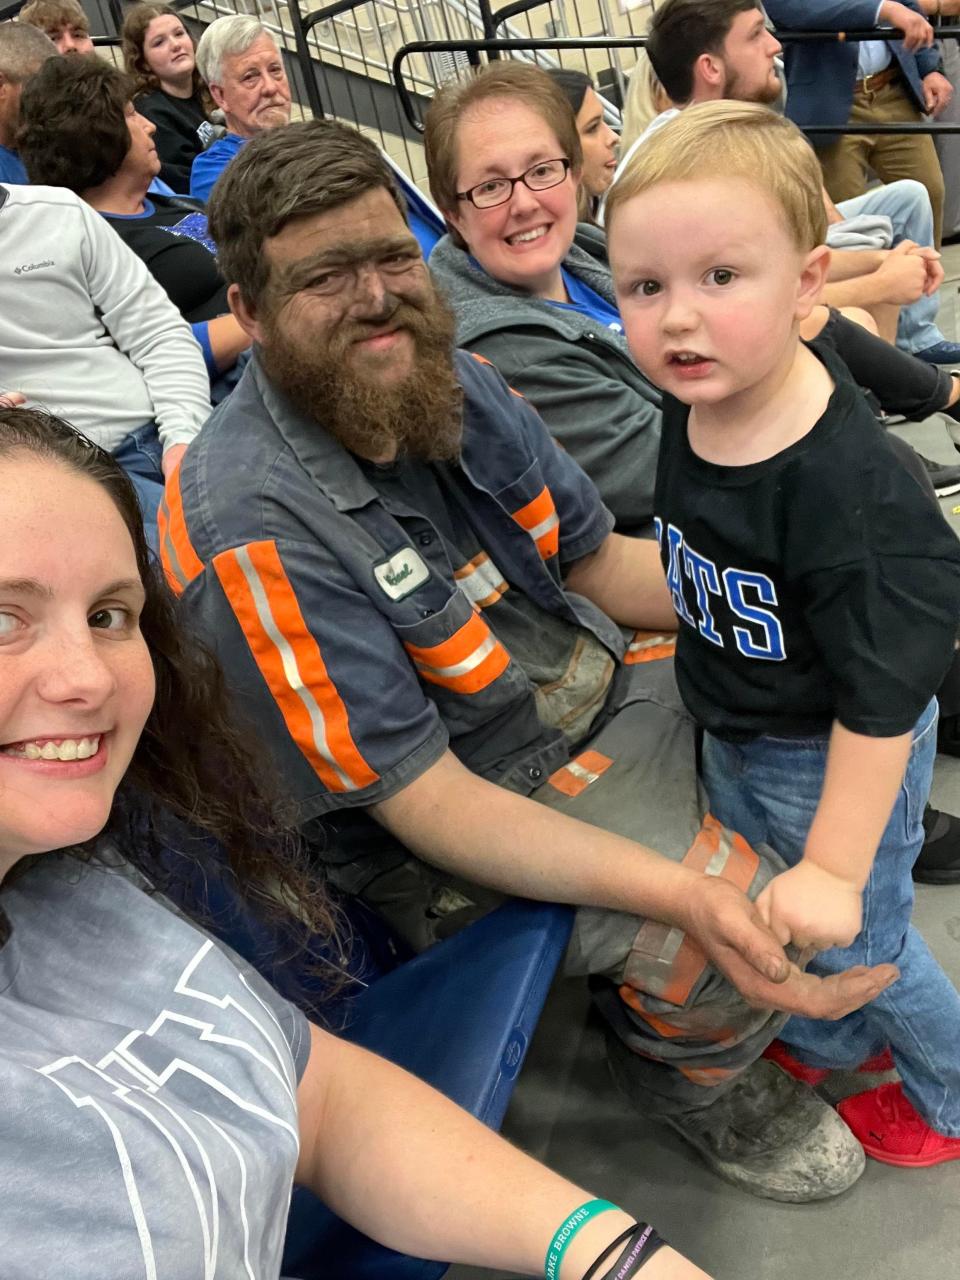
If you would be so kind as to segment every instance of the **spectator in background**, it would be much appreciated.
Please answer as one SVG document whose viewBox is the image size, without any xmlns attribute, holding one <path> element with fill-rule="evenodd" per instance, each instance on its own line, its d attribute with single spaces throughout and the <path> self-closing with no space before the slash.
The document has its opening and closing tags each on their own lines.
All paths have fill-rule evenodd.
<svg viewBox="0 0 960 1280">
<path fill-rule="evenodd" d="M 948 342 L 935 323 L 943 271 L 933 245 L 933 214 L 926 188 L 919 182 L 903 180 L 882 186 L 835 206 L 824 191 L 829 223 L 827 242 L 831 249 L 829 276 L 823 300 L 836 307 L 863 307 L 871 312 L 882 336 L 930 364 L 953 365 L 960 363 L 960 344 Z M 779 86 L 774 60 L 781 45 L 766 28 L 764 14 L 755 0 L 665 0 L 651 19 L 647 51 L 674 106 L 651 123 L 650 131 L 669 120 L 683 106 L 723 98 L 765 103 L 774 102 Z M 617 172 L 622 172 L 633 149 L 642 144 L 644 135 L 622 156 Z"/>
<path fill-rule="evenodd" d="M 200 350 L 188 327 L 144 265 L 96 213 L 71 192 L 53 187 L 0 187 L 0 230 L 6 261 L 0 280 L 0 386 L 23 392 L 29 400 L 55 409 L 123 464 L 137 488 L 149 532 L 154 531 L 164 476 L 173 470 L 210 412 L 209 383 Z"/>
<path fill-rule="evenodd" d="M 943 225 L 943 243 L 955 243 L 960 237 L 960 134 L 945 134 L 934 138 L 944 180 L 945 194 Z M 960 124 L 960 45 L 956 39 L 944 37 L 940 44 L 944 74 L 953 88 L 953 96 L 937 118 L 940 123 Z M 960 21 L 960 0 L 920 0 L 923 11 L 930 21 L 942 27 L 956 27 Z"/>
<path fill-rule="evenodd" d="M 53 42 L 58 53 L 92 54 L 96 51 L 90 35 L 88 18 L 77 0 L 29 0 L 17 14 L 18 20 L 42 30 Z"/>
<path fill-rule="evenodd" d="M 623 112 L 622 127 L 620 138 L 620 153 L 621 159 L 656 117 L 673 105 L 658 78 L 645 47 L 637 50 L 637 60 L 630 76 Z"/>
<path fill-rule="evenodd" d="M 582 151 L 582 164 L 578 201 L 581 220 L 593 221 L 599 202 L 612 182 L 617 163 L 618 134 L 605 122 L 603 106 L 588 75 L 577 70 L 558 68 L 547 72 L 567 98 L 574 112 Z"/>
<path fill-rule="evenodd" d="M 851 42 L 844 40 L 789 43 L 784 54 L 788 89 L 787 115 L 802 127 L 813 123 L 830 125 L 921 122 L 925 112 L 935 116 L 948 104 L 953 90 L 941 70 L 939 50 L 933 46 L 933 31 L 915 0 L 881 0 L 879 6 L 875 0 L 766 0 L 766 11 L 778 28 L 839 31 L 864 30 L 883 25 L 901 29 L 905 39 L 890 43 L 878 41 Z M 816 138 L 826 189 L 837 203 L 864 193 L 870 168 L 885 182 L 911 177 L 927 188 L 933 212 L 935 247 L 941 244 L 944 195 L 943 176 L 932 139 L 929 135 L 847 134 L 833 142 Z"/>
<path fill-rule="evenodd" d="M 149 185 L 160 167 L 152 123 L 137 112 L 131 100 L 134 84 L 124 73 L 102 59 L 57 59 L 49 61 L 25 89 L 22 101 L 19 143 L 32 182 L 69 188 L 104 216 L 126 243 L 141 257 L 181 314 L 190 323 L 204 353 L 217 400 L 229 387 L 219 387 L 219 377 L 233 366 L 250 341 L 230 312 L 201 204 L 184 197 L 147 196 Z"/>
<path fill-rule="evenodd" d="M 0 183 L 23 184 L 29 180 L 15 146 L 23 83 L 35 74 L 45 61 L 56 56 L 57 50 L 48 36 L 30 24 L 8 22 L 0 24 Z"/>
<path fill-rule="evenodd" d="M 216 19 L 202 35 L 196 50 L 197 67 L 215 103 L 224 113 L 228 133 L 195 158 L 191 172 L 190 195 L 205 201 L 221 172 L 246 141 L 261 131 L 288 123 L 290 116 L 290 90 L 281 55 L 273 39 L 255 17 L 235 15 Z"/>
<path fill-rule="evenodd" d="M 155 142 L 161 163 L 160 177 L 177 193 L 188 193 L 190 185 L 190 172 L 193 161 L 222 131 L 207 118 L 212 105 L 196 67 L 193 41 L 178 12 L 166 4 L 138 4 L 127 10 L 122 29 L 122 44 L 126 71 L 134 78 L 136 109 L 156 126 Z"/>
</svg>

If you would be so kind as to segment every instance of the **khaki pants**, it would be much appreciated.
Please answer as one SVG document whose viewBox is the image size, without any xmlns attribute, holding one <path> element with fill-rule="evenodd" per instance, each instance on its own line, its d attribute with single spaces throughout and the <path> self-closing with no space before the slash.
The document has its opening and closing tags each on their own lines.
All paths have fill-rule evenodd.
<svg viewBox="0 0 960 1280">
<path fill-rule="evenodd" d="M 835 202 L 861 195 L 866 189 L 869 167 L 884 183 L 909 178 L 921 182 L 929 192 L 934 220 L 935 245 L 939 249 L 942 237 L 944 197 L 944 180 L 933 139 L 928 135 L 857 134 L 842 136 L 837 142 L 818 151 L 826 189 Z M 920 122 L 923 118 L 902 82 L 896 80 L 878 89 L 855 92 L 849 124 Z"/>
</svg>

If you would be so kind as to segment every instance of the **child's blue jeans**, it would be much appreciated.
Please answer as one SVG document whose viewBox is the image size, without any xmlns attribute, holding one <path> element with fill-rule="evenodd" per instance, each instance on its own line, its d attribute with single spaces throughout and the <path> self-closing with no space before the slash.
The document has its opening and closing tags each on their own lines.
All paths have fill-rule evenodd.
<svg viewBox="0 0 960 1280">
<path fill-rule="evenodd" d="M 780 1036 L 809 1066 L 852 1068 L 890 1044 L 909 1099 L 932 1127 L 946 1136 L 960 1137 L 960 995 L 910 922 L 914 896 L 911 871 L 924 839 L 922 817 L 928 796 L 936 750 L 937 703 L 934 698 L 918 720 L 904 778 L 863 896 L 863 931 L 849 948 L 833 948 L 815 956 L 808 969 L 817 974 L 835 973 L 857 965 L 897 964 L 901 978 L 869 1005 L 833 1023 L 791 1017 Z M 752 843 L 766 841 L 792 866 L 801 860 L 806 837 L 821 797 L 828 742 L 827 735 L 802 739 L 762 736 L 746 743 L 730 743 L 705 734 L 703 754 L 703 777 L 714 817 Z"/>
</svg>

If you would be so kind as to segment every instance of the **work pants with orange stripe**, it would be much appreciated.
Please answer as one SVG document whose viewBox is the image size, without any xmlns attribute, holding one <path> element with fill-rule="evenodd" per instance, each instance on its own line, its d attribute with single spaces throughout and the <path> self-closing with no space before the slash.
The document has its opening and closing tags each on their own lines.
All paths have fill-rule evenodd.
<svg viewBox="0 0 960 1280">
<path fill-rule="evenodd" d="M 589 975 L 595 1003 L 616 1034 L 635 1052 L 637 1100 L 661 1111 L 670 1106 L 709 1105 L 765 1048 L 785 1022 L 785 1015 L 750 1008 L 731 984 L 709 964 L 700 948 L 678 928 L 629 914 L 595 908 L 579 908 L 567 961 L 567 973 Z M 696 727 L 683 707 L 674 681 L 672 661 L 661 661 L 622 667 L 610 700 L 616 708 L 588 745 L 536 792 L 534 799 L 573 816 L 647 845 L 668 858 L 729 881 L 753 898 L 786 864 L 766 845 L 755 849 L 711 818 L 696 772 Z"/>
<path fill-rule="evenodd" d="M 636 1100 L 662 1112 L 670 1106 L 708 1105 L 760 1054 L 786 1021 L 785 1016 L 749 1008 L 729 982 L 710 966 L 696 944 L 678 929 L 626 913 L 583 907 L 577 913 L 567 964 L 568 973 L 590 976 L 595 1003 L 615 1032 L 636 1052 Z M 697 774 L 696 727 L 681 704 L 670 660 L 643 661 L 649 650 L 638 644 L 615 676 L 599 726 L 568 763 L 531 794 L 532 799 L 594 825 L 646 844 L 672 860 L 727 879 L 754 898 L 785 864 L 768 848 L 753 849 L 709 817 Z M 457 930 L 495 905 L 497 894 L 446 878 L 413 858 L 369 884 L 361 895 L 418 950 Z"/>
</svg>

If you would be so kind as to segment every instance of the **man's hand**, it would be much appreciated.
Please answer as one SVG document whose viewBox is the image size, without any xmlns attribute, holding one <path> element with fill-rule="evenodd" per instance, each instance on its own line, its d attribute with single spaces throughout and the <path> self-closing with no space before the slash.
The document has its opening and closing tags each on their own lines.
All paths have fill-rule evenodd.
<svg viewBox="0 0 960 1280">
<path fill-rule="evenodd" d="M 903 32 L 903 42 L 905 49 L 912 52 L 932 45 L 934 38 L 933 28 L 922 15 L 895 0 L 883 0 L 878 13 L 878 24 L 891 26 Z"/>
<path fill-rule="evenodd" d="M 162 469 L 165 479 L 169 479 L 179 464 L 188 447 L 185 443 L 172 446 L 165 450 L 162 456 Z"/>
<path fill-rule="evenodd" d="M 888 251 L 875 275 L 877 284 L 882 286 L 884 302 L 901 306 L 916 302 L 926 291 L 928 276 L 926 259 L 915 251 L 919 248 L 913 241 L 904 240 Z"/>
<path fill-rule="evenodd" d="M 925 111 L 932 116 L 938 116 L 948 104 L 953 96 L 953 87 L 943 74 L 935 70 L 923 78 L 922 84 L 924 92 Z"/>
<path fill-rule="evenodd" d="M 18 391 L 7 391 L 0 394 L 0 408 L 13 409 L 21 406 L 26 403 L 27 397 L 22 393 Z"/>
<path fill-rule="evenodd" d="M 926 274 L 926 283 L 923 291 L 926 296 L 930 296 L 938 290 L 944 279 L 944 271 L 941 260 L 941 255 L 932 247 L 916 245 L 908 252 L 912 255 L 921 258 L 924 262 Z"/>
<path fill-rule="evenodd" d="M 757 897 L 756 906 L 763 920 L 782 945 L 792 942 L 801 949 L 825 950 L 834 946 L 845 947 L 850 945 L 858 935 L 862 926 L 862 892 L 856 885 L 806 859 L 774 878 Z"/>
<path fill-rule="evenodd" d="M 698 892 L 690 894 L 683 926 L 702 949 L 710 961 L 730 981 L 749 1005 L 824 1020 L 836 1020 L 871 1002 L 900 976 L 894 965 L 859 967 L 822 979 L 804 972 L 789 960 L 752 902 L 731 884 L 716 877 L 703 876 L 698 883 Z"/>
</svg>

